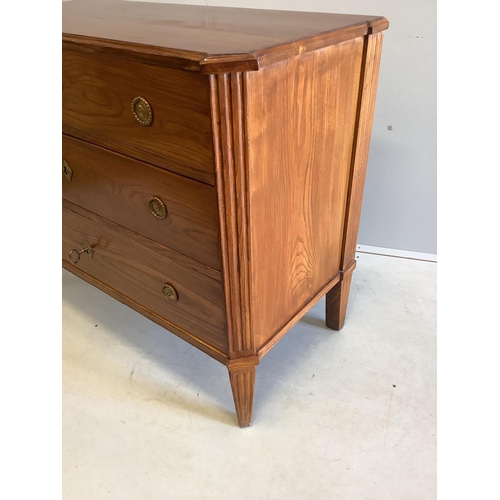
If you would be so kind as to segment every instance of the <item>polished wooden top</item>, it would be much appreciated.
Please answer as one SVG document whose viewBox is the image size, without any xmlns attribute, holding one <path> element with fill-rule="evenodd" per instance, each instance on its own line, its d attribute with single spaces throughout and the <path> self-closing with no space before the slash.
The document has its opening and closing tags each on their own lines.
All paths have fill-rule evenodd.
<svg viewBox="0 0 500 500">
<path fill-rule="evenodd" d="M 100 44 L 116 48 L 132 44 L 139 45 L 134 51 L 154 53 L 199 62 L 201 66 L 226 64 L 233 65 L 237 61 L 246 61 L 247 69 L 257 69 L 262 65 L 306 51 L 388 28 L 388 23 L 384 17 L 320 13 L 247 9 L 140 2 L 125 0 L 72 0 L 63 2 L 63 36 L 68 42 L 84 37 L 87 44 L 97 44 L 96 39 L 101 40 Z"/>
</svg>

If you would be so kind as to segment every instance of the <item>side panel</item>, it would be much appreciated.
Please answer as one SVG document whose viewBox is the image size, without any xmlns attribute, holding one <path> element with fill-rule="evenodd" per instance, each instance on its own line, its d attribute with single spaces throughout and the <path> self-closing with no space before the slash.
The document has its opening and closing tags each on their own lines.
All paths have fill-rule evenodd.
<svg viewBox="0 0 500 500">
<path fill-rule="evenodd" d="M 361 37 L 296 57 L 245 75 L 245 126 L 248 156 L 248 218 L 251 271 L 250 292 L 251 329 L 258 349 L 271 338 L 338 274 L 340 268 L 344 227 L 363 54 L 363 39 Z"/>
</svg>

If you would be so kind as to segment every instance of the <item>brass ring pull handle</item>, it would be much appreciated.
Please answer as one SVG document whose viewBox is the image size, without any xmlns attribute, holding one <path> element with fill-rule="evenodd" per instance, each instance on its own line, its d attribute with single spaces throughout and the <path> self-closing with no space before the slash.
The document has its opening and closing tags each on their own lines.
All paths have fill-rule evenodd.
<svg viewBox="0 0 500 500">
<path fill-rule="evenodd" d="M 176 291 L 170 284 L 166 283 L 165 283 L 162 290 L 163 295 L 170 301 L 177 301 L 178 299 L 178 295 Z"/>
<path fill-rule="evenodd" d="M 133 114 L 139 123 L 144 126 L 148 126 L 152 123 L 153 117 L 152 109 L 149 103 L 142 97 L 139 96 L 133 99 L 131 107 Z"/>
<path fill-rule="evenodd" d="M 69 254 L 69 258 L 71 262 L 75 264 L 79 262 L 81 254 L 85 253 L 89 254 L 91 258 L 93 258 L 94 252 L 92 248 L 88 242 L 85 242 L 84 247 L 83 249 L 79 251 L 76 249 L 72 249 Z M 75 261 L 74 256 L 76 256 L 76 260 Z"/>
<path fill-rule="evenodd" d="M 153 215 L 159 219 L 165 219 L 167 216 L 167 209 L 165 205 L 160 198 L 156 197 L 151 197 L 148 201 L 148 207 L 150 211 Z"/>
</svg>

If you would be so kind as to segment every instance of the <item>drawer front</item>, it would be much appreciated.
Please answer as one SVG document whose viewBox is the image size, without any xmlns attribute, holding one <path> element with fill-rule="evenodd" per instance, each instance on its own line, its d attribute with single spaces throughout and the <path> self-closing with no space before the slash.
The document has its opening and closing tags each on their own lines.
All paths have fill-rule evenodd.
<svg viewBox="0 0 500 500">
<path fill-rule="evenodd" d="M 63 132 L 124 153 L 210 184 L 214 184 L 214 165 L 210 118 L 208 79 L 199 73 L 155 66 L 128 60 L 64 49 L 63 54 L 63 90 L 62 94 L 63 114 Z M 152 113 L 152 122 L 146 126 L 140 124 L 132 109 L 132 102 L 140 96 L 148 102 Z M 138 101 L 135 108 L 137 116 L 148 121 L 147 105 Z"/>
<path fill-rule="evenodd" d="M 62 185 L 63 198 L 72 202 L 186 255 L 215 269 L 221 270 L 216 194 L 213 187 L 138 161 L 70 137 L 63 136 L 63 168 Z"/>
<path fill-rule="evenodd" d="M 71 203 L 63 201 L 63 232 L 62 259 L 105 284 L 130 299 L 152 311 L 174 325 L 213 347 L 225 353 L 227 349 L 227 338 L 224 311 L 223 289 L 219 273 L 135 233 L 120 227 Z M 177 295 L 177 300 L 169 300 L 163 293 L 165 283 L 173 287 Z M 86 241 L 90 246 L 94 256 L 82 252 L 77 263 L 70 262 L 77 260 L 77 253 L 73 252 L 70 260 L 69 255 L 71 251 L 84 249 Z"/>
</svg>

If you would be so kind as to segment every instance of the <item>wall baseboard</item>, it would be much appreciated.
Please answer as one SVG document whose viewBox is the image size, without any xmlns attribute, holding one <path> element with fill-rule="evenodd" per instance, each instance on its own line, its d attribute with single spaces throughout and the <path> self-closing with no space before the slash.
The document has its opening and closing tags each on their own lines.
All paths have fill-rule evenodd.
<svg viewBox="0 0 500 500">
<path fill-rule="evenodd" d="M 357 245 L 356 249 L 358 253 L 362 253 L 379 255 L 416 260 L 433 262 L 437 262 L 437 254 L 432 254 L 417 252 L 379 247 L 364 245 Z"/>
</svg>

